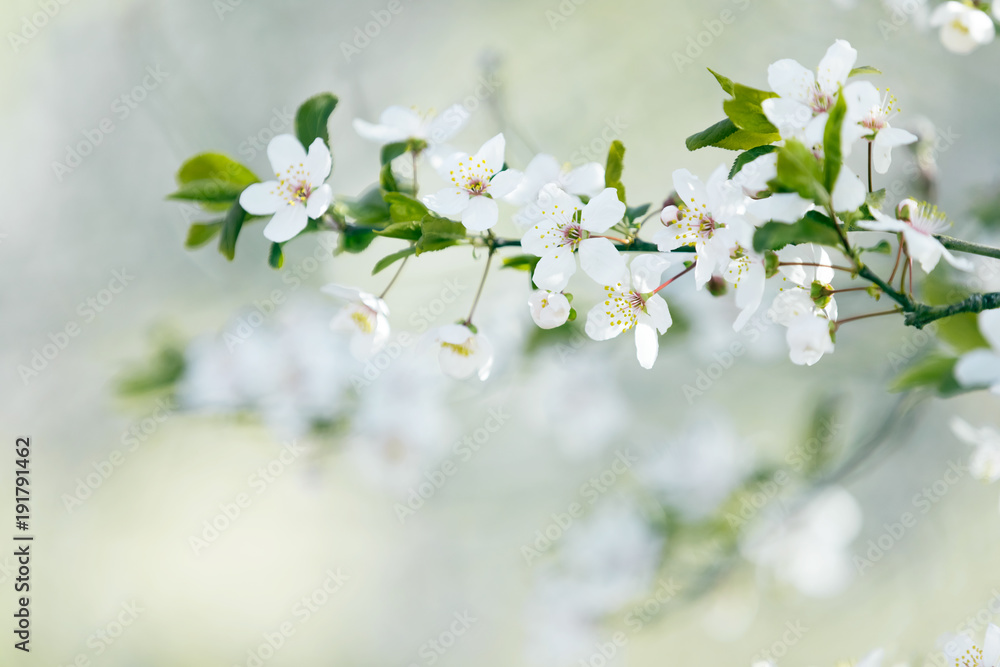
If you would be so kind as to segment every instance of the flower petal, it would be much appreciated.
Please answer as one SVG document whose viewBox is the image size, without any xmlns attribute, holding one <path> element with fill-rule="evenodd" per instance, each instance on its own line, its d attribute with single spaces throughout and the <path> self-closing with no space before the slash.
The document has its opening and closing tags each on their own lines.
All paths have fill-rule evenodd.
<svg viewBox="0 0 1000 667">
<path fill-rule="evenodd" d="M 782 59 L 768 66 L 768 83 L 772 90 L 781 97 L 804 103 L 808 103 L 816 81 L 813 72 L 807 69 L 795 60 L 789 59 Z"/>
<path fill-rule="evenodd" d="M 747 204 L 748 213 L 763 222 L 774 221 L 785 223 L 795 223 L 802 219 L 804 215 L 814 207 L 813 202 L 803 198 L 796 193 L 777 193 L 763 199 L 755 200 L 751 199 Z"/>
<path fill-rule="evenodd" d="M 582 208 L 581 227 L 588 231 L 601 234 L 623 219 L 626 209 L 626 205 L 619 200 L 616 189 L 612 188 L 605 188 Z"/>
<path fill-rule="evenodd" d="M 708 199 L 707 192 L 702 182 L 688 170 L 683 168 L 673 171 L 673 182 L 675 190 L 683 201 L 689 206 L 701 205 L 707 203 Z"/>
<path fill-rule="evenodd" d="M 973 388 L 979 388 L 993 385 L 1000 382 L 1000 355 L 991 350 L 977 349 L 967 353 L 960 358 L 955 367 L 953 372 L 958 383 L 964 387 Z"/>
<path fill-rule="evenodd" d="M 1000 352 L 1000 310 L 987 310 L 981 312 L 978 317 L 978 324 L 981 333 L 991 346 L 994 351 Z"/>
<path fill-rule="evenodd" d="M 817 82 L 823 92 L 836 96 L 840 87 L 846 83 L 847 79 L 857 60 L 858 53 L 847 41 L 838 39 L 829 48 L 819 64 L 817 75 Z"/>
<path fill-rule="evenodd" d="M 301 205 L 283 205 L 274 215 L 263 230 L 264 237 L 275 243 L 281 243 L 289 240 L 294 237 L 308 225 L 308 218 L 305 207 Z"/>
<path fill-rule="evenodd" d="M 265 215 L 274 213 L 287 202 L 277 194 L 280 185 L 278 181 L 268 181 L 261 183 L 254 183 L 245 188 L 241 194 L 239 200 L 241 207 L 248 213 L 255 215 Z"/>
<path fill-rule="evenodd" d="M 535 268 L 532 277 L 534 284 L 542 289 L 553 291 L 562 291 L 567 285 L 570 278 L 576 271 L 576 261 L 570 248 L 565 248 L 556 253 L 542 256 Z"/>
<path fill-rule="evenodd" d="M 762 109 L 767 119 L 777 128 L 780 135 L 784 138 L 803 138 L 805 129 L 814 116 L 810 107 L 795 99 L 787 97 L 765 99 L 761 104 Z"/>
<path fill-rule="evenodd" d="M 495 175 L 490 181 L 488 190 L 491 195 L 496 198 L 501 198 L 506 197 L 516 190 L 524 179 L 524 174 L 517 170 L 507 169 Z"/>
<path fill-rule="evenodd" d="M 1000 662 L 1000 628 L 991 622 L 986 629 L 983 647 L 982 658 L 982 664 L 986 667 L 997 667 L 998 662 Z"/>
<path fill-rule="evenodd" d="M 399 129 L 379 124 L 374 124 L 355 117 L 352 124 L 355 131 L 361 138 L 371 141 L 382 144 L 394 143 L 405 140 L 407 137 Z"/>
<path fill-rule="evenodd" d="M 461 220 L 467 229 L 471 231 L 478 232 L 484 231 L 494 226 L 498 220 L 498 206 L 495 200 L 484 196 L 478 196 L 474 197 L 470 197 L 466 208 L 462 211 Z"/>
<path fill-rule="evenodd" d="M 504 161 L 505 139 L 503 134 L 499 133 L 486 142 L 473 157 L 473 163 L 476 165 L 482 164 L 482 168 L 490 175 L 496 174 L 502 169 Z"/>
<path fill-rule="evenodd" d="M 873 142 L 873 167 L 877 173 L 886 174 L 891 164 L 891 148 L 916 142 L 919 138 L 908 131 L 897 128 L 886 127 L 877 133 Z"/>
<path fill-rule="evenodd" d="M 665 333 L 672 324 L 672 319 L 667 302 L 656 293 L 647 299 L 645 305 L 646 310 L 652 324 L 660 334 Z"/>
<path fill-rule="evenodd" d="M 290 134 L 282 134 L 274 137 L 268 144 L 267 153 L 273 172 L 280 177 L 285 177 L 286 173 L 290 171 L 294 173 L 304 166 L 306 159 L 306 152 L 302 145 L 296 137 Z"/>
<path fill-rule="evenodd" d="M 327 184 L 323 184 L 311 193 L 307 201 L 306 208 L 307 216 L 312 219 L 317 219 L 325 213 L 332 201 L 332 188 Z"/>
<path fill-rule="evenodd" d="M 463 189 L 455 187 L 448 187 L 440 190 L 434 194 L 423 197 L 424 204 L 432 211 L 443 216 L 451 216 L 456 215 L 466 209 L 469 204 L 470 198 L 468 192 Z"/>
<path fill-rule="evenodd" d="M 656 329 L 652 324 L 648 315 L 640 313 L 635 328 L 635 339 L 637 358 L 641 366 L 646 369 L 652 369 L 658 356 L 658 337 Z"/>
<path fill-rule="evenodd" d="M 562 325 L 567 321 L 571 308 L 570 304 L 566 296 L 561 293 L 542 290 L 536 290 L 529 296 L 528 305 L 533 320 L 541 329 L 551 329 Z"/>
<path fill-rule="evenodd" d="M 670 266 L 671 262 L 666 256 L 661 254 L 652 253 L 641 255 L 632 260 L 630 267 L 632 286 L 639 293 L 651 292 L 660 285 L 663 271 Z"/>
<path fill-rule="evenodd" d="M 440 144 L 446 142 L 464 127 L 472 114 L 461 104 L 453 104 L 437 115 L 427 124 L 424 138 L 431 144 Z"/>
<path fill-rule="evenodd" d="M 317 137 L 310 146 L 305 163 L 305 167 L 308 174 L 308 182 L 314 188 L 318 188 L 326 181 L 330 174 L 332 167 L 332 157 L 328 148 L 325 142 L 322 138 Z"/>
<path fill-rule="evenodd" d="M 601 285 L 608 285 L 617 281 L 623 274 L 625 270 L 625 260 L 609 239 L 601 238 L 590 238 L 582 241 L 579 246 L 580 266 L 589 277 Z"/>
<path fill-rule="evenodd" d="M 567 192 L 577 195 L 582 195 L 593 198 L 599 194 L 605 187 L 605 171 L 603 166 L 595 162 L 589 162 L 570 171 L 558 181 Z"/>
<path fill-rule="evenodd" d="M 607 310 L 608 306 L 601 302 L 591 308 L 588 314 L 585 326 L 585 331 L 591 339 L 599 341 L 607 340 L 617 336 L 622 332 L 623 327 L 615 324 L 616 320 L 609 315 Z"/>
<path fill-rule="evenodd" d="M 867 195 L 867 190 L 860 177 L 844 165 L 839 174 L 832 195 L 834 211 L 855 211 L 865 202 Z"/>
</svg>

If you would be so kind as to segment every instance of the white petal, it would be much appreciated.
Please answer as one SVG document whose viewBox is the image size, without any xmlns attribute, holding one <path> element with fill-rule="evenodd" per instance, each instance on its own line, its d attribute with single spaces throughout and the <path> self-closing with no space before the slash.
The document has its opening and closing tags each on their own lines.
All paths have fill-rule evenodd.
<svg viewBox="0 0 1000 667">
<path fill-rule="evenodd" d="M 591 162 L 575 168 L 559 179 L 561 185 L 567 192 L 578 195 L 582 195 L 593 198 L 605 188 L 605 171 L 603 166 L 595 162 Z"/>
<path fill-rule="evenodd" d="M 854 172 L 844 166 L 840 171 L 832 195 L 834 211 L 855 211 L 865 202 L 867 194 L 867 187 Z"/>
<path fill-rule="evenodd" d="M 482 146 L 473 158 L 473 162 L 478 165 L 482 161 L 482 168 L 485 169 L 487 174 L 495 174 L 501 170 L 504 160 L 505 140 L 504 136 L 501 132 L 489 140 Z"/>
<path fill-rule="evenodd" d="M 622 327 L 614 324 L 615 320 L 607 313 L 608 306 L 601 302 L 592 307 L 588 314 L 585 326 L 585 331 L 591 339 L 599 341 L 607 340 L 617 336 L 623 331 Z"/>
<path fill-rule="evenodd" d="M 1000 629 L 991 622 L 986 629 L 983 647 L 982 662 L 985 667 L 996 667 L 1000 659 Z"/>
<path fill-rule="evenodd" d="M 827 51 L 819 65 L 817 75 L 817 81 L 821 89 L 828 94 L 836 95 L 840 86 L 844 85 L 857 60 L 857 51 L 847 42 L 843 40 L 837 40 Z"/>
<path fill-rule="evenodd" d="M 484 231 L 490 228 L 496 224 L 498 220 L 498 207 L 496 201 L 484 196 L 476 196 L 469 199 L 468 204 L 462 212 L 461 219 L 462 222 L 468 230 L 476 232 Z"/>
<path fill-rule="evenodd" d="M 273 172 L 277 175 L 284 175 L 288 170 L 296 171 L 306 162 L 306 152 L 302 145 L 296 137 L 290 134 L 282 134 L 274 137 L 268 144 L 267 153 Z"/>
<path fill-rule="evenodd" d="M 774 221 L 785 223 L 794 223 L 799 221 L 806 213 L 814 208 L 813 202 L 803 198 L 796 193 L 777 193 L 763 199 L 755 200 L 750 200 L 747 204 L 748 213 L 763 222 Z"/>
<path fill-rule="evenodd" d="M 891 148 L 912 143 L 917 141 L 918 137 L 907 131 L 897 128 L 885 128 L 877 133 L 873 142 L 873 167 L 877 173 L 886 174 L 891 164 Z"/>
<path fill-rule="evenodd" d="M 625 260 L 610 240 L 603 238 L 591 238 L 583 240 L 580 244 L 578 251 L 580 259 L 580 266 L 589 277 L 601 285 L 610 285 L 619 279 L 625 270 Z"/>
<path fill-rule="evenodd" d="M 815 77 L 813 73 L 796 61 L 791 59 L 782 59 L 768 66 L 768 83 L 772 90 L 781 97 L 790 99 L 805 103 L 809 101 L 815 84 Z"/>
<path fill-rule="evenodd" d="M 699 206 L 708 202 L 708 198 L 707 192 L 702 182 L 688 170 L 683 168 L 673 171 L 673 181 L 675 190 L 683 201 L 689 206 Z"/>
<path fill-rule="evenodd" d="M 536 223 L 525 232 L 521 240 L 521 248 L 526 252 L 540 257 L 557 252 L 558 247 L 555 243 L 558 226 L 552 218 L 545 218 Z"/>
<path fill-rule="evenodd" d="M 348 301 L 360 301 L 363 291 L 357 288 L 333 283 L 329 283 L 320 288 L 320 292 Z"/>
<path fill-rule="evenodd" d="M 732 180 L 750 194 L 755 195 L 768 189 L 768 181 L 773 180 L 777 175 L 776 163 L 777 159 L 777 152 L 773 151 L 763 155 L 744 165 Z"/>
<path fill-rule="evenodd" d="M 942 251 L 941 249 L 942 256 L 948 263 L 957 269 L 970 272 L 974 271 L 974 264 L 970 261 L 966 259 L 957 257 L 942 245 Z"/>
<path fill-rule="evenodd" d="M 834 351 L 834 345 L 830 337 L 829 326 L 829 321 L 824 318 L 811 315 L 800 315 L 792 320 L 786 333 L 786 340 L 790 349 L 790 359 L 794 364 L 812 366 L 820 360 L 824 354 Z"/>
<path fill-rule="evenodd" d="M 671 262 L 666 256 L 661 254 L 652 253 L 640 255 L 631 261 L 630 269 L 633 289 L 641 293 L 650 292 L 658 287 L 661 283 L 662 273 L 670 266 Z"/>
<path fill-rule="evenodd" d="M 449 140 L 464 127 L 471 115 L 462 104 L 454 104 L 433 118 L 427 126 L 425 139 L 431 144 L 440 144 Z"/>
<path fill-rule="evenodd" d="M 567 321 L 571 308 L 569 301 L 563 293 L 538 290 L 530 295 L 528 302 L 529 308 L 533 320 L 541 329 L 551 329 L 562 325 Z"/>
<path fill-rule="evenodd" d="M 432 195 L 425 196 L 423 200 L 425 205 L 432 211 L 443 216 L 453 216 L 463 211 L 469 204 L 470 197 L 467 191 L 463 189 L 454 187 L 445 188 Z"/>
<path fill-rule="evenodd" d="M 944 253 L 945 249 L 939 241 L 931 236 L 914 230 L 911 226 L 907 225 L 903 232 L 906 241 L 907 251 L 911 257 L 919 262 L 923 270 L 928 273 L 934 269 Z"/>
<path fill-rule="evenodd" d="M 581 227 L 588 231 L 601 234 L 623 219 L 627 206 L 618 199 L 617 192 L 614 188 L 606 188 L 593 198 L 583 207 Z"/>
<path fill-rule="evenodd" d="M 489 184 L 488 190 L 491 195 L 496 198 L 502 198 L 511 194 L 520 184 L 523 180 L 524 176 L 522 172 L 511 169 L 507 169 L 493 176 Z"/>
<path fill-rule="evenodd" d="M 556 253 L 542 256 L 535 268 L 532 278 L 535 285 L 542 289 L 553 291 L 562 291 L 567 285 L 570 278 L 576 271 L 576 262 L 569 248 L 565 248 Z"/>
<path fill-rule="evenodd" d="M 396 128 L 370 123 L 361 119 L 355 118 L 352 123 L 355 131 L 358 135 L 367 140 L 382 144 L 394 143 L 402 141 L 408 137 Z"/>
<path fill-rule="evenodd" d="M 656 329 L 649 320 L 649 316 L 641 313 L 635 326 L 635 339 L 637 358 L 641 366 L 646 369 L 651 369 L 654 365 L 658 355 L 658 335 Z"/>
<path fill-rule="evenodd" d="M 457 345 L 463 344 L 467 340 L 473 335 L 471 331 L 467 326 L 459 324 L 450 324 L 439 327 L 436 331 L 436 337 L 439 341 Z"/>
<path fill-rule="evenodd" d="M 954 369 L 954 375 L 959 384 L 967 388 L 991 386 L 1000 381 L 1000 356 L 993 351 L 984 349 L 977 349 L 967 353 L 960 358 Z"/>
<path fill-rule="evenodd" d="M 285 200 L 277 194 L 280 184 L 276 181 L 266 181 L 268 182 L 250 184 L 241 194 L 239 200 L 241 207 L 248 213 L 255 215 L 265 215 L 274 213 L 281 207 L 285 205 Z"/>
<path fill-rule="evenodd" d="M 780 135 L 785 139 L 798 138 L 804 138 L 805 129 L 814 116 L 810 107 L 794 99 L 786 97 L 765 99 L 762 103 L 762 108 L 766 117 L 778 130 Z"/>
<path fill-rule="evenodd" d="M 646 300 L 645 307 L 652 324 L 660 334 L 665 333 L 672 324 L 672 319 L 667 302 L 656 293 Z"/>
<path fill-rule="evenodd" d="M 981 312 L 978 316 L 978 323 L 980 331 L 984 337 L 995 351 L 1000 352 L 1000 310 L 988 310 Z"/>
<path fill-rule="evenodd" d="M 294 237 L 308 225 L 308 218 L 305 207 L 301 205 L 283 205 L 274 215 L 265 227 L 263 234 L 269 240 L 276 243 L 281 243 L 289 240 Z"/>
<path fill-rule="evenodd" d="M 396 105 L 385 108 L 380 117 L 380 123 L 384 126 L 395 129 L 401 135 L 398 141 L 419 135 L 422 124 L 422 118 L 417 112 L 411 109 Z"/>
<path fill-rule="evenodd" d="M 312 219 L 317 219 L 325 213 L 332 201 L 332 189 L 328 184 L 324 184 L 311 193 L 307 201 L 306 208 L 307 216 Z"/>
</svg>

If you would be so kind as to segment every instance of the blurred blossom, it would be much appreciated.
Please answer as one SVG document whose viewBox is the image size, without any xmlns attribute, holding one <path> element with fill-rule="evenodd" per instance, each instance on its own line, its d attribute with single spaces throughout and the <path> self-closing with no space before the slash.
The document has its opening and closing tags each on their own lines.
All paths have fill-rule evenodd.
<svg viewBox="0 0 1000 667">
<path fill-rule="evenodd" d="M 527 620 L 531 629 L 528 653 L 538 664 L 559 665 L 574 662 L 593 651 L 601 619 L 618 610 L 628 602 L 648 592 L 652 585 L 660 562 L 663 545 L 663 538 L 655 533 L 636 505 L 622 498 L 613 498 L 600 504 L 591 515 L 568 529 L 554 559 L 540 566 L 533 597 L 528 607 Z"/>
<path fill-rule="evenodd" d="M 222 336 L 211 336 L 196 340 L 187 348 L 185 373 L 177 387 L 180 405 L 191 410 L 213 413 L 231 413 L 244 410 L 257 412 L 268 426 L 280 437 L 293 437 L 305 434 L 315 423 L 332 421 L 341 415 L 345 407 L 345 392 L 349 386 L 354 364 L 345 345 L 332 336 L 328 327 L 329 311 L 311 304 L 295 302 L 271 315 L 271 319 L 255 327 L 249 323 L 253 317 L 240 317 L 226 327 Z"/>
<path fill-rule="evenodd" d="M 969 467 L 971 474 L 977 479 L 991 483 L 1000 480 L 1000 431 L 989 427 L 976 428 L 961 418 L 955 417 L 951 420 L 951 429 L 957 437 L 975 448 L 970 460 Z"/>
<path fill-rule="evenodd" d="M 948 664 L 957 667 L 997 667 L 1000 662 L 1000 627 L 990 623 L 986 629 L 983 644 L 979 645 L 971 639 L 968 635 L 962 634 L 943 636 L 939 642 Z"/>
<path fill-rule="evenodd" d="M 741 551 L 745 557 L 759 567 L 770 571 L 776 579 L 793 586 L 805 595 L 812 597 L 828 597 L 838 594 L 847 586 L 854 574 L 849 547 L 860 531 L 863 516 L 860 506 L 851 494 L 839 487 L 833 487 L 824 491 L 801 510 L 789 517 L 764 522 L 741 543 Z"/>
<path fill-rule="evenodd" d="M 696 521 L 710 516 L 743 481 L 753 468 L 752 446 L 736 433 L 727 417 L 719 412 L 693 420 L 684 433 L 668 442 L 655 458 L 640 465 L 635 473 L 643 485 L 662 503 L 677 510 L 686 521 Z"/>
</svg>

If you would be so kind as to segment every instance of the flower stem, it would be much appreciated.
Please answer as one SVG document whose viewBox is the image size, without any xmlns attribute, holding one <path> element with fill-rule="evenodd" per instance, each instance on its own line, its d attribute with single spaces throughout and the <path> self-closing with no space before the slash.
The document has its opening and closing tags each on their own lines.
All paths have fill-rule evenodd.
<svg viewBox="0 0 1000 667">
<path fill-rule="evenodd" d="M 871 193 L 873 192 L 872 160 L 873 158 L 873 142 L 869 140 L 868 145 L 868 166 L 867 170 L 868 180 L 868 192 Z"/>
<path fill-rule="evenodd" d="M 417 165 L 418 151 L 414 150 L 411 151 L 412 163 L 413 195 L 415 199 L 418 193 L 417 174 Z"/>
<path fill-rule="evenodd" d="M 698 261 L 696 261 L 679 273 L 672 277 L 652 291 L 649 295 L 655 294 L 669 285 L 676 280 L 694 269 Z"/>
<path fill-rule="evenodd" d="M 836 265 L 804 262 L 779 262 L 778 266 L 803 266 L 820 267 L 831 268 L 835 270 L 839 270 L 851 273 L 853 273 L 857 270 L 848 267 Z"/>
<path fill-rule="evenodd" d="M 835 327 L 839 328 L 843 324 L 853 321 L 869 318 L 893 314 L 902 312 L 901 308 L 897 307 L 890 310 L 882 311 L 855 316 L 838 320 Z"/>
<path fill-rule="evenodd" d="M 888 281 L 890 285 L 893 280 L 899 265 L 901 256 L 902 254 L 903 242 L 901 233 L 897 235 L 898 246 L 896 258 L 892 272 Z"/>
<path fill-rule="evenodd" d="M 472 319 L 477 307 L 482 294 L 493 256 L 495 252 L 495 246 L 491 243 L 488 254 L 486 265 L 468 316 L 464 322 L 466 326 L 472 325 Z"/>
<path fill-rule="evenodd" d="M 379 299 L 383 299 L 395 283 L 407 262 L 409 258 L 409 256 L 404 257 L 400 265 L 390 281 L 384 289 L 379 296 Z"/>
<path fill-rule="evenodd" d="M 603 235 L 597 235 L 595 234 L 590 236 L 590 238 L 604 238 L 623 245 L 629 245 L 630 242 L 626 239 L 618 237 Z"/>
<path fill-rule="evenodd" d="M 830 293 L 834 294 L 857 291 L 867 291 L 869 287 L 854 287 L 850 288 L 845 288 L 835 289 Z"/>
</svg>

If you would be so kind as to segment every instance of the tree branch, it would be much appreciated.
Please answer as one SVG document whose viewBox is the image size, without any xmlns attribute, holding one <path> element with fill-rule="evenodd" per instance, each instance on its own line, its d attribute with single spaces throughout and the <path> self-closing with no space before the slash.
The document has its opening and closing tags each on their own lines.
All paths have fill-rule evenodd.
<svg viewBox="0 0 1000 667">
<path fill-rule="evenodd" d="M 985 310 L 1000 308 L 1000 291 L 990 293 L 974 294 L 959 302 L 947 305 L 931 306 L 917 303 L 904 317 L 905 324 L 920 329 L 934 321 L 947 317 L 963 313 L 978 313 Z"/>
<path fill-rule="evenodd" d="M 934 237 L 939 241 L 948 249 L 966 253 L 975 254 L 996 259 L 1000 259 L 1000 249 L 976 243 L 961 240 L 953 237 L 942 235 L 938 235 Z"/>
</svg>

